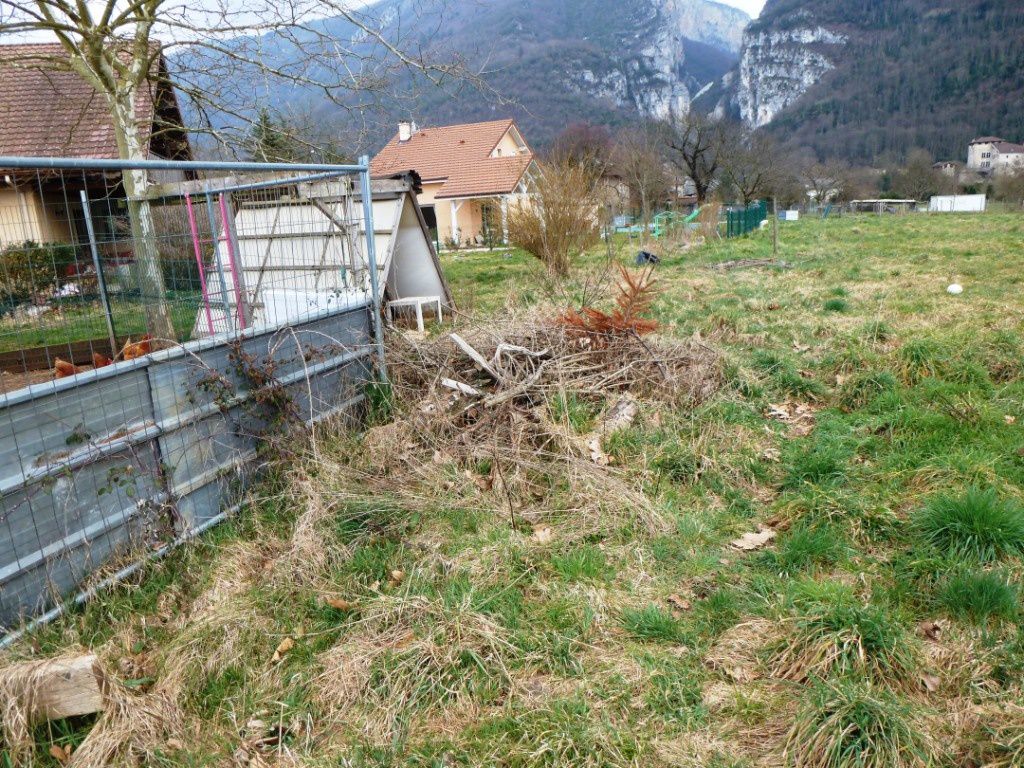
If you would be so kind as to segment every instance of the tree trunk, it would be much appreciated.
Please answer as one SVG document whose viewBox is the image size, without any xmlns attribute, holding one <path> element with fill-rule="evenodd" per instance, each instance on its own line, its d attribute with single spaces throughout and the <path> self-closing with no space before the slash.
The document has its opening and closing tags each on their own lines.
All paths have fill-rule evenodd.
<svg viewBox="0 0 1024 768">
<path fill-rule="evenodd" d="M 160 260 L 156 231 L 150 202 L 145 196 L 148 185 L 148 175 L 145 170 L 129 169 L 122 172 L 122 182 L 127 201 L 134 255 L 133 276 L 143 304 L 147 330 L 155 339 L 177 340 L 168 307 Z M 135 95 L 133 90 L 126 93 L 119 93 L 113 98 L 112 111 L 116 138 L 122 159 L 131 160 L 146 159 L 147 154 L 135 116 Z"/>
</svg>

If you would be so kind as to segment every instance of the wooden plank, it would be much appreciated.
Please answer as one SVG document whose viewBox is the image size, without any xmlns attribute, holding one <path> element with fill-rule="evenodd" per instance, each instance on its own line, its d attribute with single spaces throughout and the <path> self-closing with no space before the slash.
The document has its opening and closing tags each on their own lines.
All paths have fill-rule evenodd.
<svg viewBox="0 0 1024 768">
<path fill-rule="evenodd" d="M 95 654 L 18 663 L 0 671 L 0 686 L 14 697 L 30 721 L 51 720 L 89 714 L 100 711 L 104 708 L 103 688 L 105 683 L 105 677 Z"/>
</svg>

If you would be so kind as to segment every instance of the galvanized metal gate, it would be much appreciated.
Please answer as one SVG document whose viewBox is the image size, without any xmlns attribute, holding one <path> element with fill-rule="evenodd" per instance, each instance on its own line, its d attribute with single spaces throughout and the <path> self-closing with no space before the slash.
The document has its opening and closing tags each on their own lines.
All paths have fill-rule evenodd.
<svg viewBox="0 0 1024 768">
<path fill-rule="evenodd" d="M 36 176 L 35 196 L 84 194 L 85 228 L 69 221 L 54 231 L 86 233 L 87 241 L 47 244 L 81 250 L 95 264 L 101 299 L 81 299 L 81 286 L 94 279 L 75 270 L 29 270 L 55 279 L 46 302 L 59 307 L 43 314 L 72 317 L 59 296 L 78 292 L 74 311 L 102 330 L 101 318 L 127 324 L 125 307 L 142 312 L 147 301 L 184 301 L 184 336 L 205 325 L 214 306 L 227 322 L 200 338 L 129 341 L 113 361 L 114 332 L 83 341 L 95 365 L 63 360 L 71 372 L 63 377 L 46 352 L 46 367 L 24 372 L 27 385 L 0 393 L 0 630 L 12 632 L 29 620 L 56 615 L 70 594 L 83 601 L 98 584 L 122 576 L 155 552 L 160 554 L 211 526 L 235 508 L 256 466 L 259 447 L 280 423 L 285 402 L 290 421 L 314 422 L 359 405 L 366 383 L 383 374 L 380 299 L 367 162 L 352 166 L 151 162 L 83 161 L 0 157 L 0 170 Z M 119 267 L 95 235 L 96 186 L 90 175 L 82 185 L 74 177 L 96 173 L 107 179 L 106 201 L 117 194 L 112 177 L 129 169 L 262 175 L 250 185 L 235 175 L 231 194 L 209 178 L 204 202 L 226 206 L 221 228 L 198 235 L 191 196 L 180 198 L 182 230 L 164 234 L 163 252 L 181 238 L 197 260 L 193 284 L 156 296 L 139 295 L 123 275 L 116 296 L 106 295 Z M 331 191 L 361 197 L 361 204 L 340 208 L 348 217 L 320 239 L 338 237 L 340 245 L 322 250 L 312 282 L 298 265 L 285 274 L 295 285 L 269 275 L 262 288 L 227 299 L 233 268 L 221 260 L 239 249 L 233 211 L 245 210 L 226 196 L 255 188 L 289 200 L 312 173 L 320 185 L 333 178 L 345 181 Z M 241 309 L 263 299 L 299 295 L 300 305 L 279 310 L 273 322 L 247 323 Z M 0 242 L 0 271 L 24 258 L 26 245 Z M 38 325 L 39 338 L 74 339 L 76 331 L 57 324 Z M 20 318 L 9 333 L 0 329 L 0 343 L 13 347 L 27 333 Z M 346 280 L 321 280 L 335 257 Z M 330 296 L 319 302 L 317 279 L 328 284 Z M 207 284 L 219 273 L 227 276 L 223 290 Z M 290 226 L 302 230 L 298 213 Z M 35 222 L 18 221 L 25 230 Z M 68 341 L 69 354 L 80 354 Z"/>
</svg>

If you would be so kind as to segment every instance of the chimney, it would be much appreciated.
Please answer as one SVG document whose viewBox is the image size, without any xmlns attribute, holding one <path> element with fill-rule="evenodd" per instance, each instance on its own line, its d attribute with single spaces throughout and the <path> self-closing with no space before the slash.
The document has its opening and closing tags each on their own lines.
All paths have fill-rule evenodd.
<svg viewBox="0 0 1024 768">
<path fill-rule="evenodd" d="M 409 141 L 417 129 L 415 122 L 409 121 L 403 121 L 398 123 L 399 141 L 403 143 Z"/>
</svg>

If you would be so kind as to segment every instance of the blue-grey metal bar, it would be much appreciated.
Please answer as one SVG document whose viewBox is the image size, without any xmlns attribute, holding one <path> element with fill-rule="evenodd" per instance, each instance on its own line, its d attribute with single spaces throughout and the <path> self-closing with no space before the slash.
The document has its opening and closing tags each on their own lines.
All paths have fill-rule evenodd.
<svg viewBox="0 0 1024 768">
<path fill-rule="evenodd" d="M 166 170 L 217 170 L 263 172 L 271 171 L 290 172 L 307 172 L 350 173 L 368 170 L 368 156 L 365 164 L 355 165 L 269 163 L 230 161 L 206 161 L 142 160 L 118 160 L 87 158 L 33 157 L 17 156 L 0 156 L 0 169 L 41 169 L 102 170 L 117 171 L 125 169 Z"/>
<path fill-rule="evenodd" d="M 212 187 L 207 183 L 206 191 L 218 193 L 227 193 L 253 191 L 295 184 L 306 183 L 349 175 L 352 171 L 336 171 L 304 175 L 295 177 L 273 179 L 260 182 L 246 183 L 220 187 Z M 170 200 L 185 196 L 185 191 L 151 198 L 151 200 Z"/>
<path fill-rule="evenodd" d="M 116 359 L 118 355 L 116 336 L 113 321 L 113 317 L 103 269 L 98 249 L 88 196 L 86 190 L 80 190 L 80 196 L 94 268 L 96 271 L 98 288 L 103 306 L 111 351 L 111 358 Z"/>
<path fill-rule="evenodd" d="M 381 381 L 387 381 L 387 373 L 384 347 L 382 314 L 383 310 L 375 246 L 375 233 L 373 217 L 372 198 L 368 156 L 361 156 L 360 165 L 364 170 L 360 172 L 361 191 L 364 219 L 367 255 L 373 311 L 371 320 L 374 328 L 374 335 L 378 356 L 378 374 Z"/>
</svg>

